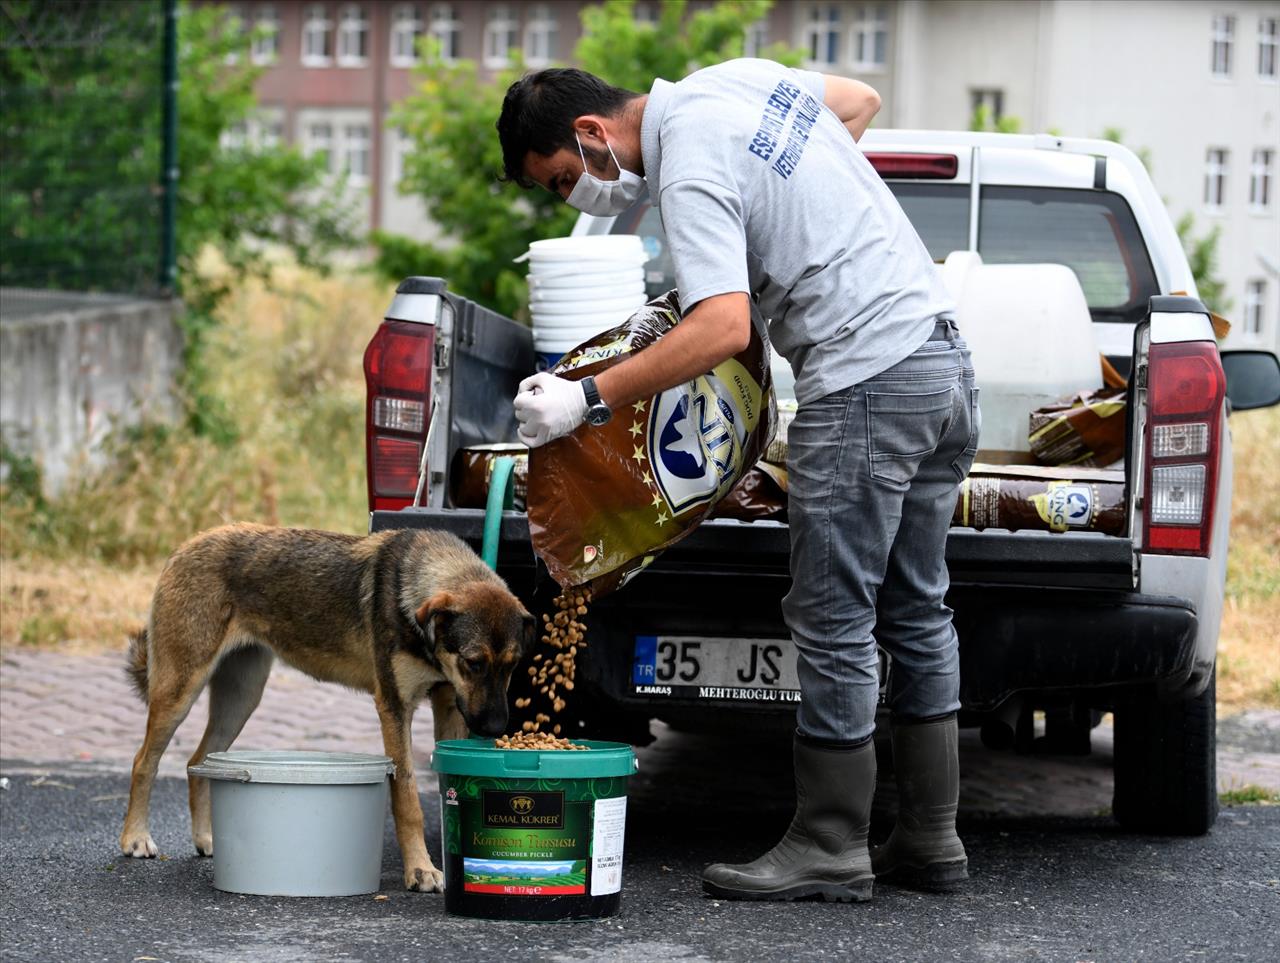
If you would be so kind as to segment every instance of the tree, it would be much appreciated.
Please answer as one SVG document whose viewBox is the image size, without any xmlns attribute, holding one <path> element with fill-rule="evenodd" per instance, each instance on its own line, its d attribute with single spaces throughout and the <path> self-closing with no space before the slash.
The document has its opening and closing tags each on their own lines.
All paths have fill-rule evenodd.
<svg viewBox="0 0 1280 963">
<path fill-rule="evenodd" d="M 1195 225 L 1193 213 L 1187 212 L 1174 224 L 1177 234 L 1186 254 L 1201 301 L 1213 312 L 1220 314 L 1230 310 L 1231 300 L 1225 297 L 1225 283 L 1217 274 L 1217 259 L 1221 228 L 1215 225 L 1206 236 L 1196 237 L 1194 233 Z M 1149 173 L 1154 172 L 1150 148 L 1142 147 L 1133 150 Z M 1116 127 L 1106 127 L 1102 134 L 1102 139 L 1123 144 L 1123 131 Z"/>
<path fill-rule="evenodd" d="M 6 0 L 0 4 L 0 79 L 4 87 L 3 176 L 0 204 L 4 245 L 0 266 L 8 284 L 150 293 L 159 276 L 160 68 L 159 3 L 46 3 L 41 0 Z M 186 377 L 192 423 L 200 430 L 230 431 L 217 417 L 215 402 L 204 393 L 201 354 L 217 308 L 232 284 L 248 275 L 269 275 L 272 249 L 284 248 L 303 265 L 320 266 L 331 250 L 355 245 L 352 211 L 327 181 L 322 161 L 288 147 L 229 143 L 224 134 L 250 120 L 256 108 L 254 85 L 261 69 L 250 64 L 250 38 L 240 20 L 222 7 L 183 5 L 178 22 L 178 153 L 177 244 L 178 292 L 187 306 L 180 318 L 186 337 Z M 219 250 L 229 272 L 202 273 L 198 259 L 211 245 Z"/>
<path fill-rule="evenodd" d="M 419 196 L 444 238 L 435 244 L 377 231 L 378 268 L 390 278 L 426 273 L 447 277 L 452 289 L 510 315 L 522 314 L 527 300 L 523 272 L 511 263 L 535 240 L 567 234 L 577 214 L 552 195 L 498 182 L 502 169 L 501 150 L 494 128 L 507 87 L 524 72 L 518 62 L 489 85 L 481 82 L 473 61 L 442 62 L 435 42 L 426 40 L 415 91 L 392 114 L 391 123 L 406 133 L 414 148 L 407 158 L 401 192 Z M 742 54 L 745 29 L 767 13 L 772 0 L 721 0 L 713 6 L 688 15 L 686 0 L 665 0 L 657 25 L 634 20 L 634 0 L 616 0 L 582 10 L 584 33 L 574 52 L 581 67 L 618 86 L 646 93 L 656 77 L 678 80 L 689 72 Z M 798 63 L 798 55 L 777 44 L 766 55 L 787 63 Z"/>
<path fill-rule="evenodd" d="M 989 131 L 1003 133 L 1018 133 L 1021 129 L 1021 119 L 1013 115 L 1005 115 L 993 120 L 993 111 L 985 104 L 979 104 L 974 107 L 968 128 L 972 131 Z"/>
</svg>

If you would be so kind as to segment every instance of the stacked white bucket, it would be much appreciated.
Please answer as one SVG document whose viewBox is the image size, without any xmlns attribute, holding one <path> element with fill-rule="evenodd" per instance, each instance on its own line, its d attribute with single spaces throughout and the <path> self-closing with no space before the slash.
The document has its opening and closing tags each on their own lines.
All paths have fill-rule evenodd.
<svg viewBox="0 0 1280 963">
<path fill-rule="evenodd" d="M 592 235 L 543 240 L 531 243 L 528 253 L 521 258 L 529 263 L 528 284 L 535 350 L 548 365 L 583 342 L 624 321 L 646 301 L 644 265 L 648 259 L 641 238 L 635 235 Z"/>
</svg>

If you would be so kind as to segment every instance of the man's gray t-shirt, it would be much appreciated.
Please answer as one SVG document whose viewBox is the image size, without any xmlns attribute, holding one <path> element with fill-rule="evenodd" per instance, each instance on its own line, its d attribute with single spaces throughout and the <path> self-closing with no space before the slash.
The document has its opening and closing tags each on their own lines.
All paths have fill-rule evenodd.
<svg viewBox="0 0 1280 963">
<path fill-rule="evenodd" d="M 939 316 L 952 316 L 954 308 L 928 253 L 902 209 L 837 117 L 823 106 L 823 75 L 787 68 L 766 60 L 741 59 L 702 69 L 676 84 L 657 79 L 651 90 L 642 121 L 642 154 L 651 200 L 659 207 L 684 310 L 714 295 L 742 292 L 758 296 L 774 348 L 788 360 L 795 374 L 797 399 L 803 404 L 865 380 L 903 360 L 925 341 Z"/>
</svg>

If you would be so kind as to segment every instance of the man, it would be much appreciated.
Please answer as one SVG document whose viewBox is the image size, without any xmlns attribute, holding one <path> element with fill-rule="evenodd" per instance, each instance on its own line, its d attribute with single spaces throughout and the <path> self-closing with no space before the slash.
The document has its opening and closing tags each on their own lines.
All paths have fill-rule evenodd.
<svg viewBox="0 0 1280 963">
<path fill-rule="evenodd" d="M 783 841 L 753 863 L 707 867 L 703 888 L 722 898 L 869 900 L 874 878 L 896 876 L 943 888 L 967 877 L 967 856 L 954 828 L 958 778 L 955 712 L 959 707 L 957 641 L 943 597 L 949 582 L 943 553 L 958 482 L 969 469 L 976 440 L 976 391 L 967 352 L 950 319 L 953 309 L 926 250 L 887 188 L 855 145 L 879 107 L 878 94 L 856 80 L 791 69 L 763 60 L 739 60 L 704 69 L 675 84 L 658 79 L 647 96 L 619 90 L 578 69 L 550 69 L 529 75 L 509 87 L 498 124 L 507 179 L 553 191 L 581 210 L 598 215 L 619 214 L 646 193 L 660 211 L 685 317 L 669 334 L 586 385 L 542 373 L 525 380 L 514 403 L 522 440 L 534 447 L 578 429 L 591 406 L 593 423 L 618 408 L 703 374 L 749 343 L 752 297 L 769 323 L 769 338 L 795 371 L 798 412 L 788 432 L 792 587 L 782 608 L 797 649 L 802 697 L 793 744 L 797 810 Z M 870 856 L 866 837 L 875 780 L 874 730 L 878 683 L 876 641 L 893 656 L 889 698 L 901 813 L 889 842 Z"/>
</svg>

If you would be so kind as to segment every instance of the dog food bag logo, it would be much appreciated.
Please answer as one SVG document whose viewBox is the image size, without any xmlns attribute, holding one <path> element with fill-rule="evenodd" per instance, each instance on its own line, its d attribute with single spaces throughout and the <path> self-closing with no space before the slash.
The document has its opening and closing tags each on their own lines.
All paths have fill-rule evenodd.
<svg viewBox="0 0 1280 963">
<path fill-rule="evenodd" d="M 1093 492 L 1089 485 L 1069 482 L 1049 482 L 1044 493 L 1033 496 L 1032 500 L 1042 520 L 1053 531 L 1064 532 L 1071 528 L 1088 528 L 1093 519 Z"/>
<path fill-rule="evenodd" d="M 666 391 L 653 399 L 646 440 L 655 485 L 673 516 L 721 497 L 737 479 L 743 466 L 744 446 L 749 431 L 755 428 L 760 416 L 762 388 L 740 363 L 730 358 L 707 375 L 697 378 L 683 388 Z"/>
</svg>

